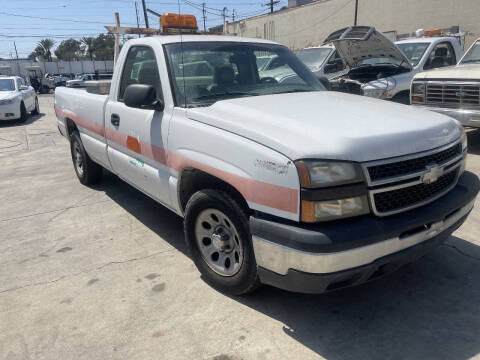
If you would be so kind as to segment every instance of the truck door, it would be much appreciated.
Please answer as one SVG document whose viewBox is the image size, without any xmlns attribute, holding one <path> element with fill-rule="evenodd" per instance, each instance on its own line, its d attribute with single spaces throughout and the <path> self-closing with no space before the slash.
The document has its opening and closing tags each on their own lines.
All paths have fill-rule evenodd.
<svg viewBox="0 0 480 360">
<path fill-rule="evenodd" d="M 124 61 L 120 79 L 116 79 L 113 91 L 106 106 L 105 117 L 105 126 L 108 149 L 108 155 L 113 169 L 118 175 L 164 204 L 170 205 L 168 184 L 169 174 L 166 162 L 165 144 L 168 131 L 168 121 L 164 120 L 164 111 L 149 110 L 127 107 L 123 101 L 123 96 L 128 85 L 135 84 L 145 84 L 155 86 L 157 98 L 162 99 L 162 92 L 156 57 L 153 49 L 147 46 L 130 46 Z"/>
</svg>

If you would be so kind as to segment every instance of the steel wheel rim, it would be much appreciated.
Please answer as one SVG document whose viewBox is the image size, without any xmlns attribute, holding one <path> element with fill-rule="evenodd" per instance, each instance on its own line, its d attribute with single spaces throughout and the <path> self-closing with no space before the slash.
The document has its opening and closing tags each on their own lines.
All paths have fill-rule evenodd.
<svg viewBox="0 0 480 360">
<path fill-rule="evenodd" d="M 75 167 L 79 175 L 82 176 L 83 174 L 84 169 L 83 168 L 83 157 L 78 144 L 76 142 L 74 145 L 74 159 Z"/>
<path fill-rule="evenodd" d="M 195 240 L 202 257 L 208 266 L 216 273 L 223 276 L 233 276 L 239 272 L 243 262 L 243 250 L 240 236 L 231 219 L 218 209 L 209 208 L 202 211 L 198 216 L 195 223 Z"/>
</svg>

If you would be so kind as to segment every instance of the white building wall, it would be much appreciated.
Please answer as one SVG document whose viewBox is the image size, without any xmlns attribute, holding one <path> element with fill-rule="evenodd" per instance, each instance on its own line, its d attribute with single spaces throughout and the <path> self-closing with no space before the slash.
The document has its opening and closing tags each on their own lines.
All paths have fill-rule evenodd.
<svg viewBox="0 0 480 360">
<path fill-rule="evenodd" d="M 264 38 L 276 41 L 285 45 L 294 50 L 321 43 L 330 33 L 343 27 L 353 25 L 355 0 L 320 0 L 313 3 L 286 9 L 273 13 L 231 23 L 227 27 L 228 32 L 239 36 Z M 466 46 L 470 45 L 476 37 L 480 37 L 480 0 L 359 0 L 358 17 L 358 25 L 365 25 L 374 26 L 381 31 L 386 32 L 396 31 L 398 34 L 411 33 L 420 28 L 427 29 L 444 28 L 459 25 L 462 30 L 467 32 L 466 39 Z"/>
</svg>

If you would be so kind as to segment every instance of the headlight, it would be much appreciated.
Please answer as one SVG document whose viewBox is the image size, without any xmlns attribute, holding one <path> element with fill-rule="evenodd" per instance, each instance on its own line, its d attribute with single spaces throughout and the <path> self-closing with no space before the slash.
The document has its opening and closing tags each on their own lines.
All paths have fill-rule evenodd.
<svg viewBox="0 0 480 360">
<path fill-rule="evenodd" d="M 384 99 L 388 97 L 388 93 L 386 89 L 364 89 L 363 91 L 363 95 L 369 97 L 380 99 Z"/>
<path fill-rule="evenodd" d="M 15 98 L 11 98 L 13 99 L 0 100 L 0 105 L 4 105 L 11 104 L 15 102 Z"/>
<path fill-rule="evenodd" d="M 295 162 L 299 173 L 301 185 L 304 188 L 310 188 L 332 186 L 363 181 L 362 171 L 359 165 L 357 164 L 347 162 L 313 161 L 304 160 Z"/>
<path fill-rule="evenodd" d="M 335 200 L 319 201 L 308 201 L 302 200 L 301 219 L 304 222 L 316 222 L 332 220 L 366 214 L 370 212 L 367 198 L 365 194 L 364 196 L 361 196 Z"/>
<path fill-rule="evenodd" d="M 302 188 L 301 211 L 301 221 L 310 223 L 337 219 L 365 214 L 370 212 L 367 196 L 367 189 L 364 183 L 364 178 L 360 165 L 347 162 L 302 160 L 295 162 L 299 174 L 300 182 Z"/>
<path fill-rule="evenodd" d="M 425 83 L 421 83 L 417 82 L 418 83 L 413 83 L 411 89 L 411 103 L 418 103 L 420 104 L 425 103 Z"/>
</svg>

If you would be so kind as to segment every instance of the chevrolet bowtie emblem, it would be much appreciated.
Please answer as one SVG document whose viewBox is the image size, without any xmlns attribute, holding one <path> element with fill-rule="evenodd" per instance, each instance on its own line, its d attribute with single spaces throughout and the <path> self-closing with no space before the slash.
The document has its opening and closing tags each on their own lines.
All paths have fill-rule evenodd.
<svg viewBox="0 0 480 360">
<path fill-rule="evenodd" d="M 423 174 L 422 178 L 422 182 L 425 184 L 429 184 L 434 182 L 438 180 L 438 178 L 442 176 L 444 172 L 444 168 L 437 166 L 439 165 L 433 165 L 431 166 L 427 166 L 427 171 Z"/>
</svg>

